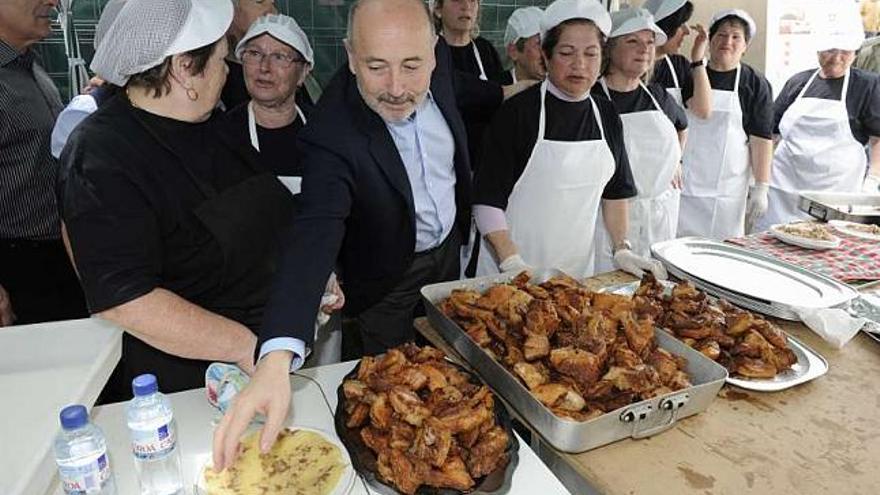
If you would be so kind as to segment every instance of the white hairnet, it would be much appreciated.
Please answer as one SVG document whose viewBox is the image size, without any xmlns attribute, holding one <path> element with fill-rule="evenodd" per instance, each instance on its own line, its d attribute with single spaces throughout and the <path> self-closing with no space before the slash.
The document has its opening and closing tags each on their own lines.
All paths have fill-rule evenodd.
<svg viewBox="0 0 880 495">
<path fill-rule="evenodd" d="M 654 23 L 654 18 L 648 10 L 640 8 L 625 8 L 611 14 L 612 24 L 612 28 L 609 37 L 612 38 L 644 30 L 649 30 L 655 33 L 655 46 L 663 46 L 667 41 L 667 35 Z"/>
<path fill-rule="evenodd" d="M 865 40 L 864 28 L 858 4 L 853 3 L 849 5 L 841 5 L 826 19 L 819 25 L 814 37 L 817 52 L 836 49 L 840 50 L 855 51 L 860 49 Z"/>
<path fill-rule="evenodd" d="M 124 86 L 131 75 L 143 72 L 160 64 L 169 56 L 182 53 L 214 43 L 223 36 L 231 23 L 233 15 L 233 7 L 230 0 L 128 0 L 104 36 L 90 67 L 99 77 L 117 86 Z"/>
<path fill-rule="evenodd" d="M 556 0 L 545 9 L 541 22 L 541 38 L 544 39 L 546 33 L 563 22 L 574 19 L 584 19 L 592 21 L 606 37 L 609 35 L 611 27 L 611 18 L 605 7 L 596 0 Z"/>
<path fill-rule="evenodd" d="M 507 45 L 517 42 L 520 38 L 529 38 L 540 33 L 540 24 L 543 13 L 543 9 L 533 6 L 518 9 L 513 12 L 508 20 L 504 36 L 504 44 Z"/>
<path fill-rule="evenodd" d="M 652 14 L 654 17 L 655 21 L 659 21 L 671 15 L 679 10 L 686 4 L 688 0 L 646 0 L 642 7 Z"/>
<path fill-rule="evenodd" d="M 93 46 L 97 49 L 101 42 L 104 36 L 112 25 L 127 0 L 111 0 L 104 6 L 97 24 L 95 28 L 94 41 Z"/>
<path fill-rule="evenodd" d="M 293 18 L 285 15 L 268 14 L 260 17 L 252 24 L 246 33 L 236 46 L 235 55 L 240 59 L 245 46 L 249 41 L 264 34 L 269 34 L 277 40 L 294 48 L 301 54 L 310 65 L 314 65 L 314 57 L 312 48 L 305 33 L 299 26 Z"/>
<path fill-rule="evenodd" d="M 741 9 L 726 9 L 715 13 L 712 17 L 709 24 L 710 31 L 714 25 L 722 19 L 729 16 L 734 16 L 744 21 L 748 27 L 748 32 L 746 34 L 750 40 L 754 39 L 758 32 L 756 23 L 749 13 Z"/>
</svg>

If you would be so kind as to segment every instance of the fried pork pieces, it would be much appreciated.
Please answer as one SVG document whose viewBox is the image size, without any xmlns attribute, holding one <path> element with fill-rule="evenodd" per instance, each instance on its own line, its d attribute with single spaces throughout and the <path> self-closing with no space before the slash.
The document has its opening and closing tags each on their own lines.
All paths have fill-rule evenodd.
<svg viewBox="0 0 880 495">
<path fill-rule="evenodd" d="M 343 382 L 348 428 L 360 428 L 360 435 L 366 446 L 376 453 L 378 472 L 381 478 L 405 494 L 414 494 L 421 485 L 467 491 L 475 486 L 476 480 L 506 466 L 509 457 L 506 452 L 509 441 L 507 432 L 495 423 L 494 400 L 488 387 L 472 384 L 468 376 L 444 359 L 444 354 L 437 349 L 408 344 L 389 351 L 379 358 L 363 357 L 356 378 Z"/>
<path fill-rule="evenodd" d="M 470 337 L 521 380 L 534 396 L 557 415 L 579 421 L 585 421 L 628 404 L 692 386 L 684 369 L 685 360 L 657 347 L 654 337 L 654 315 L 636 312 L 632 298 L 591 292 L 569 277 L 559 276 L 539 285 L 530 284 L 528 273 L 523 272 L 508 284 L 499 284 L 491 287 L 482 295 L 474 291 L 456 290 L 440 304 L 440 309 L 463 328 Z"/>
<path fill-rule="evenodd" d="M 636 313 L 659 315 L 658 322 L 660 326 L 670 329 L 679 339 L 727 368 L 730 373 L 750 378 L 773 378 L 779 373 L 788 369 L 797 362 L 797 357 L 787 346 L 786 336 L 778 327 L 763 318 L 752 313 L 735 307 L 724 301 L 713 302 L 687 282 L 678 283 L 669 296 L 664 295 L 664 287 L 648 274 L 643 280 L 634 297 Z"/>
</svg>

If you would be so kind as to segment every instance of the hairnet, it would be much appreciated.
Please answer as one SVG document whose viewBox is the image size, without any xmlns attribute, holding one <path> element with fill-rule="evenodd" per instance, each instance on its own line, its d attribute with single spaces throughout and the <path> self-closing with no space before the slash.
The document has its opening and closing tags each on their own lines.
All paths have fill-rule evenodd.
<svg viewBox="0 0 880 495">
<path fill-rule="evenodd" d="M 293 18 L 285 15 L 268 14 L 260 17 L 254 22 L 236 46 L 235 55 L 240 59 L 245 46 L 249 41 L 264 34 L 269 34 L 277 40 L 290 46 L 298 51 L 310 65 L 314 65 L 314 57 L 312 48 L 305 33 L 299 26 Z"/>
<path fill-rule="evenodd" d="M 124 86 L 132 75 L 141 73 L 160 64 L 169 56 L 182 53 L 214 43 L 223 36 L 231 23 L 233 15 L 233 8 L 230 0 L 128 0 L 101 40 L 90 68 L 100 77 L 114 85 Z"/>
<path fill-rule="evenodd" d="M 683 7 L 690 0 L 646 0 L 642 7 L 652 14 L 657 22 L 662 20 L 675 13 Z"/>
<path fill-rule="evenodd" d="M 655 46 L 661 46 L 667 42 L 667 35 L 654 23 L 654 18 L 647 10 L 640 8 L 625 8 L 611 14 L 612 24 L 611 32 L 609 37 L 612 38 L 644 30 L 649 30 L 655 33 Z"/>
<path fill-rule="evenodd" d="M 95 28 L 94 41 L 93 46 L 97 49 L 106 33 L 112 25 L 127 0 L 111 0 L 104 6 L 97 24 Z"/>
<path fill-rule="evenodd" d="M 605 7 L 596 0 L 554 0 L 545 10 L 541 22 L 541 36 L 543 40 L 546 33 L 563 22 L 574 19 L 584 19 L 592 21 L 606 37 L 609 35 L 611 27 L 611 18 Z"/>
<path fill-rule="evenodd" d="M 504 44 L 507 45 L 517 42 L 520 38 L 528 38 L 540 33 L 540 23 L 543 13 L 543 9 L 533 6 L 518 9 L 513 12 L 508 20 L 504 36 Z"/>
</svg>

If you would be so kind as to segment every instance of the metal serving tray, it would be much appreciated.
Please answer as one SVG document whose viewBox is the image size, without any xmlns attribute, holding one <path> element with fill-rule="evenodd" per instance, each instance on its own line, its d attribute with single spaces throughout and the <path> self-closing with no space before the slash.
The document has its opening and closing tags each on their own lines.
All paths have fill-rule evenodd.
<svg viewBox="0 0 880 495">
<path fill-rule="evenodd" d="M 800 321 L 794 307 L 815 308 L 845 307 L 859 295 L 854 289 L 833 279 L 775 258 L 727 243 L 692 237 L 686 237 L 654 244 L 651 249 L 655 257 L 662 261 L 670 273 L 679 278 L 689 280 L 698 288 L 710 294 L 727 299 L 733 303 L 761 313 L 793 321 Z"/>
<path fill-rule="evenodd" d="M 848 193 L 830 193 L 814 191 L 801 192 L 798 204 L 799 209 L 818 219 L 826 221 L 835 220 L 844 220 L 853 222 L 864 223 L 880 224 L 880 194 Z"/>
<path fill-rule="evenodd" d="M 428 319 L 441 336 L 457 351 L 489 386 L 498 394 L 554 448 L 568 453 L 581 453 L 626 438 L 644 438 L 658 434 L 672 427 L 678 420 L 706 410 L 722 386 L 728 375 L 726 369 L 662 331 L 655 333 L 659 347 L 688 360 L 687 371 L 693 383 L 692 387 L 652 399 L 631 404 L 586 422 L 578 422 L 570 419 L 558 417 L 532 395 L 519 379 L 477 345 L 461 328 L 438 309 L 437 304 L 450 295 L 453 289 L 469 289 L 483 292 L 494 284 L 508 282 L 513 276 L 502 274 L 487 277 L 429 285 L 421 290 L 425 303 Z M 556 270 L 535 271 L 532 282 L 540 283 L 563 272 Z"/>
<path fill-rule="evenodd" d="M 728 375 L 726 382 L 744 389 L 762 392 L 772 392 L 784 390 L 812 380 L 826 374 L 829 368 L 827 361 L 822 355 L 797 339 L 786 333 L 789 348 L 793 351 L 797 358 L 797 362 L 790 369 L 778 374 L 773 379 L 759 379 Z M 639 281 L 625 284 L 614 285 L 603 289 L 601 291 L 630 296 L 634 294 L 639 285 Z M 675 284 L 671 282 L 663 282 L 668 294 Z M 663 331 L 673 335 L 670 330 L 662 328 Z"/>
</svg>

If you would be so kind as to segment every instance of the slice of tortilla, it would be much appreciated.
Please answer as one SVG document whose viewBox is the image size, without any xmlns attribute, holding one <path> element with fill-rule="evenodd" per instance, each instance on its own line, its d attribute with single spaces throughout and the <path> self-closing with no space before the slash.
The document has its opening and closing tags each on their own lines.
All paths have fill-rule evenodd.
<svg viewBox="0 0 880 495">
<path fill-rule="evenodd" d="M 274 447 L 266 454 L 261 454 L 258 443 L 260 432 L 253 432 L 242 440 L 242 450 L 234 466 L 218 474 L 209 468 L 204 471 L 205 485 L 210 495 L 249 495 L 253 494 L 272 495 L 328 495 L 333 492 L 346 468 L 346 463 L 338 446 L 325 439 L 321 434 L 312 431 L 285 429 L 280 433 Z"/>
</svg>

